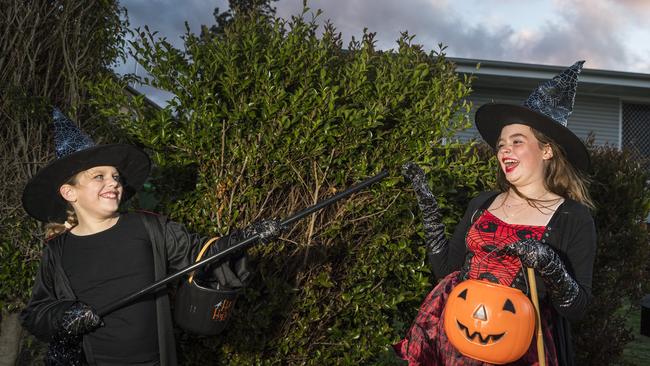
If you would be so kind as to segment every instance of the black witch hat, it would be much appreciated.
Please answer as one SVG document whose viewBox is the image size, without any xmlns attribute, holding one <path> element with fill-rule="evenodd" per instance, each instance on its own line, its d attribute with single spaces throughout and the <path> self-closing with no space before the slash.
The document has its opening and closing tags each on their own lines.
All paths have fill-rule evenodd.
<svg viewBox="0 0 650 366">
<path fill-rule="evenodd" d="M 541 132 L 553 140 L 564 149 L 568 160 L 577 170 L 585 172 L 589 170 L 590 162 L 587 150 L 583 142 L 571 131 L 566 127 L 568 118 L 572 112 L 577 88 L 578 76 L 581 72 L 584 61 L 579 61 L 552 79 L 540 84 L 522 105 L 499 104 L 495 103 L 485 104 L 477 110 L 475 117 L 476 126 L 483 139 L 494 148 L 503 126 L 516 123 L 527 125 Z"/>
<path fill-rule="evenodd" d="M 64 222 L 66 218 L 67 203 L 59 193 L 59 189 L 69 178 L 82 171 L 98 166 L 114 166 L 120 174 L 124 188 L 122 200 L 128 199 L 143 185 L 149 174 L 151 163 L 146 153 L 134 146 L 123 144 L 96 145 L 90 137 L 84 133 L 69 119 L 56 108 L 53 113 L 54 131 L 54 138 L 56 153 L 56 159 L 43 168 L 26 184 L 22 197 L 23 207 L 28 214 L 37 219 L 44 222 Z"/>
</svg>

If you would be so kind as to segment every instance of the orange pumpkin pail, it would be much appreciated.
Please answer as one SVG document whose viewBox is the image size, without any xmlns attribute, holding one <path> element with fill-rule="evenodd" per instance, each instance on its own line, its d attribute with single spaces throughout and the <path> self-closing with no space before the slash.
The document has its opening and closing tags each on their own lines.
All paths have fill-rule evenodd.
<svg viewBox="0 0 650 366">
<path fill-rule="evenodd" d="M 503 364 L 515 361 L 520 358 L 526 353 L 530 346 L 536 323 L 535 309 L 526 295 L 518 289 L 482 280 L 466 280 L 458 284 L 449 294 L 443 314 L 444 328 L 447 337 L 453 346 L 464 355 L 482 361 L 495 364 Z"/>
</svg>

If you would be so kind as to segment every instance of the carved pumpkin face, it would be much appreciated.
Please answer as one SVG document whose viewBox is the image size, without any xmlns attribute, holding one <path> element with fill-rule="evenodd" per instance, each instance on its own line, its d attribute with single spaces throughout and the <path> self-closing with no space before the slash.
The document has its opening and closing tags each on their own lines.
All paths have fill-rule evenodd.
<svg viewBox="0 0 650 366">
<path fill-rule="evenodd" d="M 520 290 L 513 288 L 480 280 L 467 280 L 458 284 L 450 293 L 445 308 L 443 316 L 445 332 L 449 340 L 459 352 L 466 356 L 486 362 L 496 364 L 502 364 L 514 361 L 522 357 L 530 346 L 535 327 L 535 311 L 531 302 Z"/>
</svg>

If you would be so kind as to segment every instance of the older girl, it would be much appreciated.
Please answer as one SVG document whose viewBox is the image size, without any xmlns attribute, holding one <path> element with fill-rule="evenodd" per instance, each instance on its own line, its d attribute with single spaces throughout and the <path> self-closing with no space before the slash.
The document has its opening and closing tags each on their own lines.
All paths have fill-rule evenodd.
<svg viewBox="0 0 650 366">
<path fill-rule="evenodd" d="M 417 165 L 410 163 L 404 166 L 403 173 L 411 181 L 424 217 L 427 251 L 436 277 L 442 279 L 425 300 L 416 319 L 404 339 L 394 346 L 398 356 L 414 365 L 483 365 L 488 363 L 462 355 L 449 341 L 444 329 L 443 311 L 449 294 L 456 285 L 467 279 L 484 280 L 529 291 L 524 267 L 533 268 L 540 280 L 541 312 L 546 365 L 572 365 L 573 359 L 569 322 L 578 319 L 583 315 L 591 297 L 592 269 L 596 251 L 596 234 L 589 208 L 593 207 L 583 177 L 589 167 L 589 156 L 582 141 L 566 127 L 567 119 L 572 110 L 578 75 L 582 67 L 582 60 L 538 87 L 522 106 L 503 104 L 487 104 L 478 109 L 475 119 L 477 127 L 486 142 L 495 148 L 499 166 L 497 174 L 498 191 L 484 193 L 473 199 L 450 241 L 446 239 L 435 199 L 427 185 L 424 173 Z M 532 342 L 527 352 L 512 365 L 538 365 L 536 342 Z"/>
</svg>

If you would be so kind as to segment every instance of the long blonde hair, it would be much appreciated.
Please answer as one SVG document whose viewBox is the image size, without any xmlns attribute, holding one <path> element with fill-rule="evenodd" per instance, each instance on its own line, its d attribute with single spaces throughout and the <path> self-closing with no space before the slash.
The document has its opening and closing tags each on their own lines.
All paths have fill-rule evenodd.
<svg viewBox="0 0 650 366">
<path fill-rule="evenodd" d="M 50 239 L 76 226 L 78 223 L 77 215 L 72 207 L 69 203 L 65 203 L 67 204 L 66 215 L 66 219 L 63 223 L 53 222 L 47 223 L 45 226 L 45 235 L 46 239 Z M 67 180 L 62 185 L 66 184 L 73 185 L 77 184 L 77 173 Z"/>
<path fill-rule="evenodd" d="M 544 182 L 545 188 L 554 193 L 565 198 L 569 198 L 583 204 L 591 209 L 595 207 L 589 193 L 588 188 L 590 181 L 587 177 L 573 167 L 566 157 L 566 153 L 562 147 L 550 138 L 541 132 L 531 127 L 529 127 L 539 142 L 540 149 L 544 148 L 544 146 L 549 145 L 553 152 L 553 156 L 545 167 Z M 497 188 L 503 192 L 507 192 L 511 189 L 519 196 L 527 201 L 530 205 L 535 207 L 544 206 L 545 201 L 532 198 L 526 196 L 507 180 L 502 169 L 498 166 L 497 175 Z"/>
</svg>

